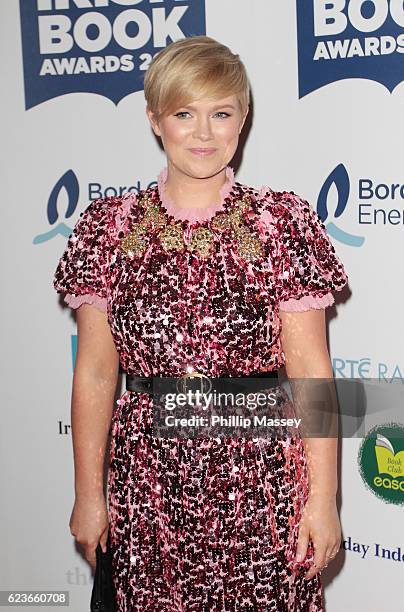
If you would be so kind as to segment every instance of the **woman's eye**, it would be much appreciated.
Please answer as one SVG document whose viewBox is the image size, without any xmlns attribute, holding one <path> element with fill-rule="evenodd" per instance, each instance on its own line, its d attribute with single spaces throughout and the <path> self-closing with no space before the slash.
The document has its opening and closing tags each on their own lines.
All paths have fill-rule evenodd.
<svg viewBox="0 0 404 612">
<path fill-rule="evenodd" d="M 226 118 L 232 116 L 228 113 L 223 111 L 220 111 L 216 113 L 216 116 L 220 116 L 220 118 Z"/>
<path fill-rule="evenodd" d="M 189 113 L 185 111 L 182 111 L 175 114 L 175 116 L 179 118 L 184 118 L 184 116 L 189 115 Z"/>
<path fill-rule="evenodd" d="M 214 117 L 219 117 L 220 119 L 224 119 L 231 116 L 229 113 L 223 111 L 219 111 L 214 114 Z M 180 111 L 174 114 L 174 116 L 180 118 L 180 119 L 187 118 L 191 114 L 187 111 Z"/>
</svg>

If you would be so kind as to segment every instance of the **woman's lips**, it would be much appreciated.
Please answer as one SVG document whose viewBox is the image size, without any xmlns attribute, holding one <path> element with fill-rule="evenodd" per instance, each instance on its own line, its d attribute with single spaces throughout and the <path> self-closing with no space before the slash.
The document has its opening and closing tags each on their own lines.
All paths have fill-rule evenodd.
<svg viewBox="0 0 404 612">
<path fill-rule="evenodd" d="M 201 156 L 207 156 L 211 155 L 216 152 L 217 149 L 213 148 L 189 148 L 190 152 L 196 155 Z"/>
</svg>

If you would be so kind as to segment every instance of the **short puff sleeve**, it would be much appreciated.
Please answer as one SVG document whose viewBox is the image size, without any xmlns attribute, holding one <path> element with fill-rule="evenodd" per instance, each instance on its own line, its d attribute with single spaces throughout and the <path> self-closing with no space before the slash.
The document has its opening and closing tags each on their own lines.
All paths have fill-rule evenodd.
<svg viewBox="0 0 404 612">
<path fill-rule="evenodd" d="M 64 301 L 71 307 L 75 309 L 84 303 L 92 304 L 103 312 L 107 312 L 107 300 L 108 240 L 107 231 L 108 221 L 107 217 L 108 207 L 103 198 L 91 202 L 81 214 L 69 238 L 64 252 L 59 261 L 53 277 L 53 287 L 59 293 L 65 293 Z"/>
<path fill-rule="evenodd" d="M 292 192 L 286 192 L 282 201 L 284 205 L 283 212 L 278 219 L 278 285 L 279 291 L 278 298 L 280 311 L 305 311 L 311 309 L 320 309 L 332 305 L 335 301 L 332 292 L 341 290 L 348 283 L 348 278 L 342 263 L 336 254 L 335 249 L 328 235 L 324 224 L 317 213 L 308 202 Z"/>
</svg>

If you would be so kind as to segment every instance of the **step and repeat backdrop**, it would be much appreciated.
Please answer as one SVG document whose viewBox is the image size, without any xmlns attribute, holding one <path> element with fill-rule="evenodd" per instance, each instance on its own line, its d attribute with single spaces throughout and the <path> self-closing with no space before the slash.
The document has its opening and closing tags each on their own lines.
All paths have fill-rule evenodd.
<svg viewBox="0 0 404 612">
<path fill-rule="evenodd" d="M 173 40 L 207 33 L 240 54 L 247 68 L 252 86 L 253 106 L 241 153 L 235 163 L 237 180 L 259 187 L 265 184 L 276 190 L 292 190 L 309 201 L 321 217 L 349 274 L 349 287 L 327 311 L 329 345 L 336 379 L 404 382 L 401 257 L 404 219 L 403 129 L 404 93 L 404 6 L 402 0 L 282 0 L 19 0 L 1 2 L 3 162 L 1 166 L 3 203 L 3 308 L 2 463 L 2 532 L 1 589 L 69 590 L 71 610 L 87 610 L 92 580 L 91 570 L 71 536 L 69 526 L 74 491 L 70 417 L 70 397 L 76 346 L 75 315 L 51 287 L 54 270 L 80 212 L 95 198 L 141 189 L 153 183 L 166 162 L 146 119 L 142 86 L 144 73 L 154 55 Z M 379 419 L 379 427 L 367 427 L 366 419 L 340 442 L 340 506 L 344 543 L 336 560 L 323 574 L 327 611 L 399 612 L 403 605 L 401 584 L 404 570 L 404 405 L 396 394 L 396 419 Z"/>
</svg>

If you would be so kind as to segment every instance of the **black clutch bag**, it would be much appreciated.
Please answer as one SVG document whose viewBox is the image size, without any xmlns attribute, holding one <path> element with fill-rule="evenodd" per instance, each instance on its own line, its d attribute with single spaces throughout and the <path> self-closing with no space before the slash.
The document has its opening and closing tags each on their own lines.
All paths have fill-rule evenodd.
<svg viewBox="0 0 404 612">
<path fill-rule="evenodd" d="M 90 612 L 116 612 L 115 597 L 112 575 L 112 555 L 110 547 L 109 534 L 105 553 L 104 553 L 99 542 L 96 551 L 96 566 L 90 604 Z"/>
</svg>

